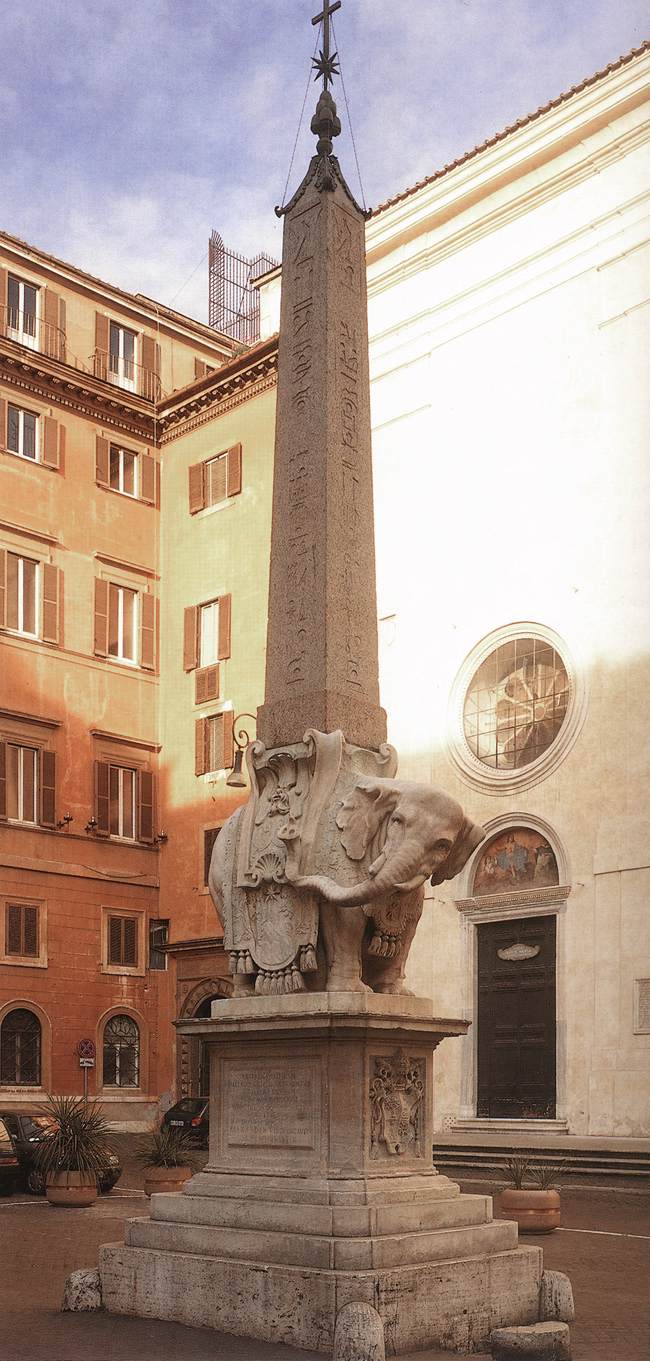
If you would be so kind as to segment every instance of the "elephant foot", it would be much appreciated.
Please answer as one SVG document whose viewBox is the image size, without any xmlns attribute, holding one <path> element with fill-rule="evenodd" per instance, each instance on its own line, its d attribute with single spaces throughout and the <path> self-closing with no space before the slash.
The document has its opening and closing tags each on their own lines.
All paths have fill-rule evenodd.
<svg viewBox="0 0 650 1361">
<path fill-rule="evenodd" d="M 372 989 L 377 993 L 395 995 L 414 996 L 415 994 L 407 987 L 402 979 L 395 980 L 383 980 Z"/>
<path fill-rule="evenodd" d="M 360 977 L 347 977 L 330 975 L 327 980 L 326 989 L 329 992 L 342 992 L 367 993 L 373 990 L 362 981 Z"/>
</svg>

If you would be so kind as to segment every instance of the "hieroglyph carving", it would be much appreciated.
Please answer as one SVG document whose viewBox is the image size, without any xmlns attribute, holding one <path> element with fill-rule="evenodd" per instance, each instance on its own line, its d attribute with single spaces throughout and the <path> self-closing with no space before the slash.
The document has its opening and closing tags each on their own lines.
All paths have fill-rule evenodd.
<svg viewBox="0 0 650 1361">
<path fill-rule="evenodd" d="M 370 1135 L 370 1156 L 374 1159 L 384 1156 L 407 1155 L 421 1157 L 424 1152 L 422 1145 L 421 1110 L 424 1094 L 425 1063 L 423 1059 L 409 1057 L 403 1049 L 399 1049 L 390 1057 L 375 1057 L 373 1074 L 370 1080 L 369 1095 L 371 1112 Z"/>
</svg>

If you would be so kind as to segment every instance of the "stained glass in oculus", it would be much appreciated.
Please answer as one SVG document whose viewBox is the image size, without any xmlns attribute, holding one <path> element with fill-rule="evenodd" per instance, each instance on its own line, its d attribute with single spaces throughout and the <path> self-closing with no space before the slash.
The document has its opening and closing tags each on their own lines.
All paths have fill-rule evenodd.
<svg viewBox="0 0 650 1361">
<path fill-rule="evenodd" d="M 476 670 L 466 692 L 463 715 L 463 728 L 466 741 L 474 756 L 485 765 L 498 770 L 513 770 L 530 764 L 543 754 L 555 740 L 566 717 L 569 695 L 569 679 L 560 653 L 545 641 L 530 637 L 513 639 L 495 648 Z"/>
</svg>

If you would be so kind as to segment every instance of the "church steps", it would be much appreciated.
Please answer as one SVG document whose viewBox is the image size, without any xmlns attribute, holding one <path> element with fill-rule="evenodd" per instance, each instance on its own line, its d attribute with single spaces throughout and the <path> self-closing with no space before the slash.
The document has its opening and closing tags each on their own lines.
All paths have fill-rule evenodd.
<svg viewBox="0 0 650 1361">
<path fill-rule="evenodd" d="M 546 1140 L 544 1145 L 525 1143 L 468 1143 L 460 1141 L 454 1144 L 434 1145 L 433 1156 L 437 1168 L 442 1171 L 459 1175 L 464 1172 L 483 1173 L 490 1179 L 504 1177 L 507 1161 L 514 1155 L 527 1157 L 536 1164 L 563 1165 L 563 1177 L 608 1177 L 642 1179 L 650 1179 L 650 1149 L 637 1151 L 615 1149 L 567 1148 L 565 1144 L 549 1144 Z"/>
</svg>

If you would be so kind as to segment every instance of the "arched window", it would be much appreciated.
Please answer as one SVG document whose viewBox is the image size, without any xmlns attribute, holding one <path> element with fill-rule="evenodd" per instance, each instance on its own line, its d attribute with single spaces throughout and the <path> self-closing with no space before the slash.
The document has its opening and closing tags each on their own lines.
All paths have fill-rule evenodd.
<svg viewBox="0 0 650 1361">
<path fill-rule="evenodd" d="M 2 1023 L 0 1034 L 0 1081 L 5 1085 L 39 1086 L 41 1081 L 41 1025 L 36 1015 L 27 1009 L 17 1008 L 6 1015 Z"/>
<path fill-rule="evenodd" d="M 138 1027 L 133 1019 L 126 1015 L 115 1015 L 107 1023 L 104 1030 L 103 1053 L 103 1081 L 105 1086 L 123 1087 L 137 1087 L 139 1083 L 139 1063 L 140 1039 Z"/>
</svg>

